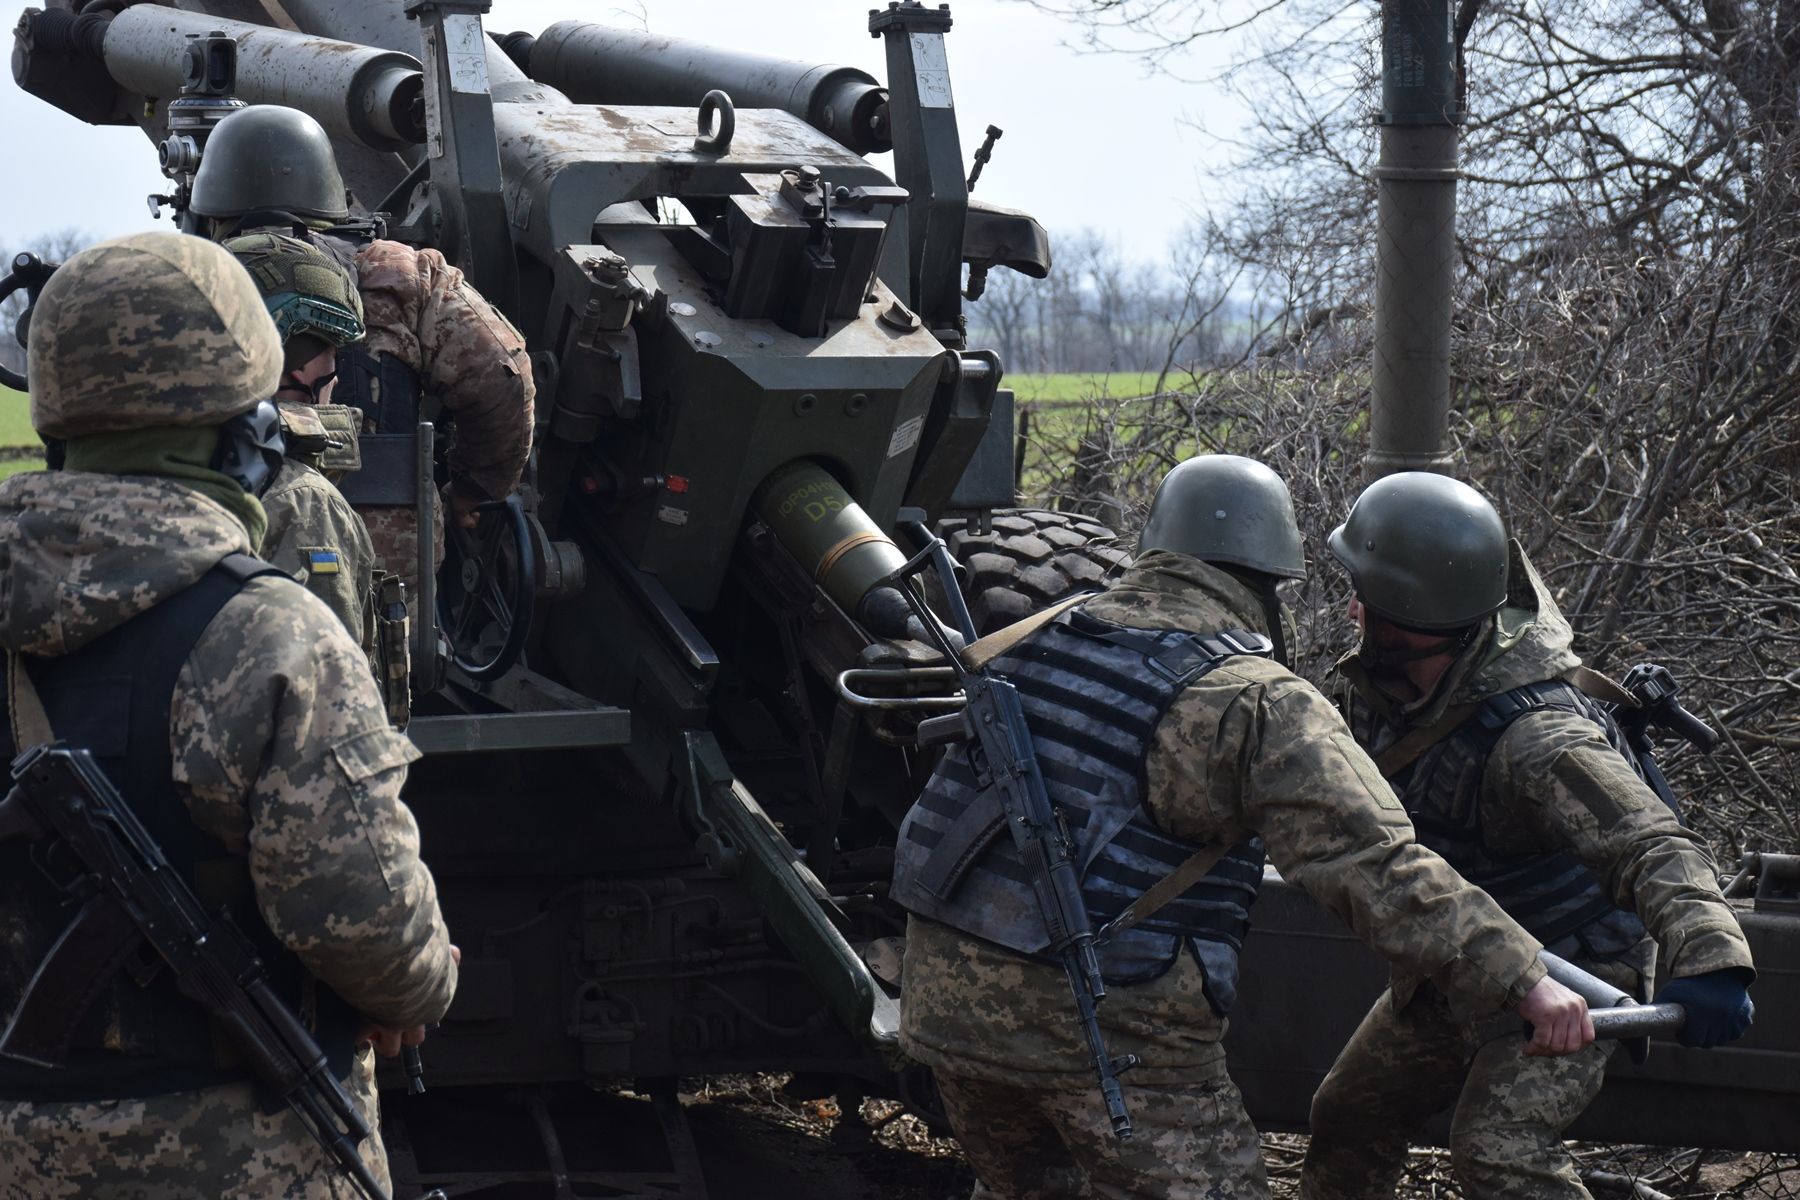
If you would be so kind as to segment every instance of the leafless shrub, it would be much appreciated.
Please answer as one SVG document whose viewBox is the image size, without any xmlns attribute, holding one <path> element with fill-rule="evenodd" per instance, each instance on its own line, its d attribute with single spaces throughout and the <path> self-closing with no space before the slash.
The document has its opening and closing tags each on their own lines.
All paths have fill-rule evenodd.
<svg viewBox="0 0 1800 1200">
<path fill-rule="evenodd" d="M 1558 596 L 1591 663 L 1617 672 L 1646 659 L 1670 666 L 1684 683 L 1686 702 L 1726 736 L 1710 759 L 1682 745 L 1666 745 L 1665 760 L 1698 825 L 1721 853 L 1800 846 L 1800 534 L 1800 335 L 1794 311 L 1800 292 L 1800 226 L 1790 220 L 1797 185 L 1790 169 L 1747 196 L 1742 219 L 1651 257 L 1597 223 L 1581 234 L 1571 229 L 1507 287 L 1469 276 L 1458 310 L 1454 436 L 1464 473 L 1495 500 Z M 1246 453 L 1270 463 L 1289 480 L 1309 542 L 1317 548 L 1358 491 L 1368 397 L 1367 330 L 1359 326 L 1326 352 L 1258 358 L 1198 378 L 1191 387 L 1131 400 L 1096 401 L 1057 422 L 1038 421 L 1038 470 L 1026 480 L 1041 500 L 1100 513 L 1133 528 L 1162 472 L 1196 450 Z M 1296 597 L 1309 671 L 1318 675 L 1347 643 L 1343 575 L 1327 562 L 1316 562 L 1313 577 Z"/>
</svg>

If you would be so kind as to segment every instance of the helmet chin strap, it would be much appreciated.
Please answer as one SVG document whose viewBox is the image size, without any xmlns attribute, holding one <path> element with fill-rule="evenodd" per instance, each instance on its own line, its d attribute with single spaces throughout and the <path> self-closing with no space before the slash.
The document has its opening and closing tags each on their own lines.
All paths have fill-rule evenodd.
<svg viewBox="0 0 1800 1200">
<path fill-rule="evenodd" d="M 1269 628 L 1269 634 L 1272 644 L 1274 661 L 1291 670 L 1295 666 L 1293 648 L 1286 643 L 1283 607 L 1277 590 L 1281 581 L 1276 576 L 1264 574 L 1259 590 Z"/>
</svg>

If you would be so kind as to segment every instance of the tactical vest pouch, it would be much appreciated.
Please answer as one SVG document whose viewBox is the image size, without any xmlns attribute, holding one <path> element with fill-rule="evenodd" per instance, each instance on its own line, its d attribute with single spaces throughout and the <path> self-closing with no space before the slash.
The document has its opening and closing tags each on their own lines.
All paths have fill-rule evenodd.
<svg viewBox="0 0 1800 1200">
<path fill-rule="evenodd" d="M 360 447 L 363 419 L 361 410 L 352 406 L 335 404 L 316 406 L 315 411 L 328 436 L 328 443 L 320 457 L 318 468 L 335 482 L 342 475 L 359 471 L 362 466 Z"/>
<path fill-rule="evenodd" d="M 372 668 L 382 693 L 390 724 L 403 730 L 410 719 L 410 624 L 407 613 L 404 581 L 400 577 L 378 571 L 375 576 L 374 603 L 369 607 L 374 628 L 369 643 Z"/>
</svg>

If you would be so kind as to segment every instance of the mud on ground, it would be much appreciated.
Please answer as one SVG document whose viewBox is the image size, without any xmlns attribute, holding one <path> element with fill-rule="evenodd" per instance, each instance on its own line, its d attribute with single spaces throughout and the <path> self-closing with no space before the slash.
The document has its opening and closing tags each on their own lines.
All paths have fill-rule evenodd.
<svg viewBox="0 0 1800 1200">
<path fill-rule="evenodd" d="M 975 1180 L 954 1139 L 933 1136 L 922 1121 L 891 1100 L 863 1099 L 857 1114 L 847 1117 L 835 1100 L 796 1100 L 783 1095 L 786 1075 L 758 1075 L 696 1080 L 685 1084 L 682 1097 L 714 1200 L 758 1200 L 772 1196 L 808 1200 L 966 1200 Z M 1772 1155 L 1587 1144 L 1571 1146 L 1596 1200 L 1703 1200 L 1789 1200 L 1800 1197 L 1800 1154 Z M 1423 1148 L 1413 1151 L 1399 1195 L 1403 1200 L 1459 1200 L 1446 1151 Z M 1263 1139 L 1275 1200 L 1294 1198 L 1305 1137 L 1274 1134 Z"/>
</svg>

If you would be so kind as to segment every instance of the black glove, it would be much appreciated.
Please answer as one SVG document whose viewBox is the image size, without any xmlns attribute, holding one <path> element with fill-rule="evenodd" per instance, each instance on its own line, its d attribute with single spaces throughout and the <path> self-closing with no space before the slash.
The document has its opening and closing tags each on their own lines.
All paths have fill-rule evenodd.
<svg viewBox="0 0 1800 1200">
<path fill-rule="evenodd" d="M 1727 968 L 1669 981 L 1654 998 L 1657 1003 L 1678 1003 L 1686 1008 L 1686 1021 L 1679 1035 L 1680 1044 L 1692 1048 L 1711 1048 L 1739 1039 L 1751 1025 L 1754 1015 L 1754 1005 L 1748 995 L 1747 973 L 1739 968 Z"/>
</svg>

